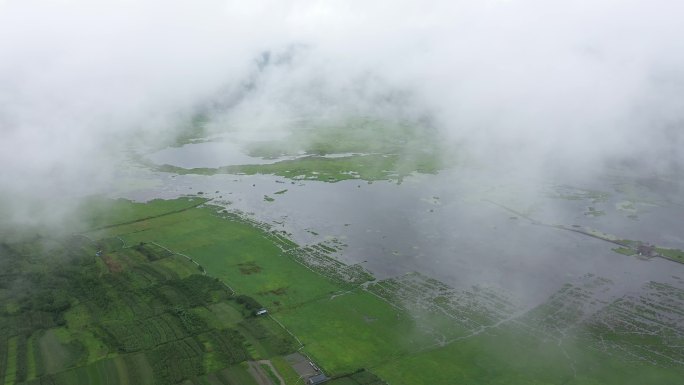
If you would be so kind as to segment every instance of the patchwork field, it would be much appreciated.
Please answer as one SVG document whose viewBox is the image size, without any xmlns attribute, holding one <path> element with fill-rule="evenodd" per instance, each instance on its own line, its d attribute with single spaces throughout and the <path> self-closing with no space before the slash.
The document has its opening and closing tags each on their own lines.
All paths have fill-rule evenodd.
<svg viewBox="0 0 684 385">
<path fill-rule="evenodd" d="M 460 291 L 418 273 L 378 281 L 358 266 L 348 266 L 328 256 L 328 245 L 300 247 L 279 232 L 212 205 L 198 197 L 138 204 L 118 201 L 113 204 L 119 211 L 115 216 L 92 216 L 84 233 L 54 240 L 48 235 L 35 234 L 20 242 L 3 243 L 0 331 L 0 378 L 6 384 L 142 384 L 256 384 L 255 369 L 270 383 L 303 384 L 284 357 L 293 352 L 305 353 L 336 384 L 556 384 L 673 384 L 683 377 L 681 289 L 650 282 L 644 295 L 624 297 L 612 303 L 592 303 L 604 310 L 589 313 L 588 303 L 609 281 L 595 276 L 565 287 L 536 309 L 525 309 L 496 290 L 482 286 Z M 270 314 L 255 318 L 255 310 L 266 308 Z"/>
</svg>

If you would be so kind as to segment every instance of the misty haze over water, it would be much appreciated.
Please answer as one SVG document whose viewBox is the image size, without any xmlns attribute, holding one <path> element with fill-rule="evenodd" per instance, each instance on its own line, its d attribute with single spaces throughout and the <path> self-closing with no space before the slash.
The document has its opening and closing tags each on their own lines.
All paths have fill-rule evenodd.
<svg viewBox="0 0 684 385">
<path fill-rule="evenodd" d="M 522 211 L 531 209 L 536 219 L 555 224 L 593 226 L 616 235 L 682 249 L 684 242 L 678 230 L 682 216 L 681 184 L 684 107 L 684 44 L 681 20 L 684 4 L 677 1 L 595 1 L 557 2 L 503 1 L 329 1 L 209 1 L 198 4 L 173 1 L 113 2 L 59 1 L 0 1 L 0 37 L 0 71 L 0 162 L 4 166 L 0 192 L 3 216 L 13 223 L 59 223 L 71 206 L 50 202 L 97 193 L 138 198 L 170 197 L 201 190 L 234 193 L 233 206 L 267 222 L 282 221 L 298 242 L 316 241 L 307 228 L 324 236 L 343 238 L 347 246 L 338 257 L 350 263 L 363 263 L 381 278 L 419 269 L 455 285 L 492 284 L 536 304 L 557 286 L 590 272 L 609 276 L 630 291 L 649 280 L 683 275 L 681 266 L 666 261 L 641 261 L 613 253 L 610 245 L 575 234 L 536 226 L 482 199 L 486 198 Z M 276 191 L 275 176 L 170 176 L 122 166 L 133 148 L 165 151 L 199 114 L 207 117 L 206 129 L 223 140 L 280 137 L 302 121 L 334 121 L 356 116 L 419 123 L 427 135 L 438 135 L 454 162 L 436 176 L 414 175 L 401 184 L 347 181 L 334 184 L 303 182 L 268 206 L 261 198 Z M 548 198 L 554 187 L 565 184 L 613 193 L 603 205 L 608 214 L 594 219 L 583 214 L 592 203 Z M 638 191 L 643 210 L 635 221 L 616 208 L 625 197 L 614 186 L 624 181 L 648 186 Z M 232 154 L 213 167 L 235 161 Z M 117 185 L 134 179 L 128 190 Z"/>
</svg>

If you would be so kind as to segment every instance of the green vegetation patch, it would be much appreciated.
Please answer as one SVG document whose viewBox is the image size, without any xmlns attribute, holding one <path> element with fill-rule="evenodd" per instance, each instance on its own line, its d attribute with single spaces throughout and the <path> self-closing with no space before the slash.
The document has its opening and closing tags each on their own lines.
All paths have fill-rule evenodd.
<svg viewBox="0 0 684 385">
<path fill-rule="evenodd" d="M 174 255 L 170 251 L 160 246 L 153 243 L 147 243 L 141 242 L 133 247 L 133 249 L 144 255 L 149 261 L 155 261 Z"/>
<path fill-rule="evenodd" d="M 17 366 L 18 356 L 18 344 L 19 336 L 12 336 L 7 342 L 7 348 L 5 368 L 5 384 L 12 384 L 19 381 L 24 380 L 21 378 L 17 378 L 18 364 Z"/>
<path fill-rule="evenodd" d="M 45 369 L 45 373 L 56 373 L 64 369 L 82 362 L 85 357 L 86 351 L 83 344 L 78 341 L 71 338 L 69 331 L 63 328 L 48 330 L 41 334 L 38 342 L 43 364 Z"/>
<path fill-rule="evenodd" d="M 250 333 L 253 327 L 244 327 L 244 317 L 233 303 L 231 290 L 219 280 L 192 271 L 189 260 L 151 242 L 126 242 L 112 232 L 120 227 L 144 228 L 153 217 L 112 226 L 81 236 L 53 240 L 55 247 L 42 247 L 43 239 L 39 237 L 16 244 L 4 243 L 1 261 L 12 255 L 16 267 L 7 266 L 12 275 L 5 277 L 4 285 L 26 288 L 22 290 L 0 290 L 0 300 L 13 304 L 0 310 L 0 350 L 2 383 L 103 384 L 162 384 L 177 383 L 214 371 L 218 371 L 251 358 L 245 333 Z M 262 325 L 257 336 L 251 336 L 264 351 L 290 352 L 291 337 L 278 326 Z M 127 247 L 105 246 L 107 253 L 95 253 L 101 245 L 123 245 Z M 169 215 L 155 215 L 158 220 Z M 177 214 L 188 210 L 175 210 Z"/>
<path fill-rule="evenodd" d="M 268 317 L 261 317 L 257 318 L 243 320 L 238 326 L 248 336 L 253 339 L 248 341 L 257 352 L 259 358 L 270 358 L 276 356 L 284 355 L 296 351 L 299 347 L 296 341 L 278 324 L 272 319 Z"/>
<path fill-rule="evenodd" d="M 623 247 L 613 248 L 613 251 L 624 255 L 633 256 L 637 255 L 650 258 L 651 257 L 659 257 L 674 261 L 672 262 L 684 263 L 684 251 L 679 249 L 658 247 L 644 242 L 632 240 L 619 240 L 616 242 L 624 246 Z"/>
<path fill-rule="evenodd" d="M 247 147 L 249 155 L 262 158 L 297 157 L 293 159 L 282 160 L 269 164 L 254 164 L 236 165 L 214 168 L 199 168 L 187 169 L 171 165 L 155 165 L 140 159 L 146 166 L 160 171 L 181 174 L 194 174 L 209 175 L 226 173 L 231 174 L 271 174 L 297 180 L 301 179 L 331 182 L 354 179 L 371 180 L 399 180 L 412 173 L 435 173 L 445 165 L 442 158 L 442 144 L 436 131 L 417 124 L 383 121 L 375 119 L 350 119 L 345 122 L 334 124 L 305 124 L 292 130 L 291 134 L 282 140 L 250 143 Z M 265 200 L 269 201 L 274 198 L 264 196 Z M 285 189 L 277 193 L 285 193 Z"/>
<path fill-rule="evenodd" d="M 669 259 L 682 263 L 684 263 L 684 251 L 678 249 L 660 248 L 656 247 L 655 249 L 657 253 L 668 258 Z"/>
<path fill-rule="evenodd" d="M 245 174 L 249 175 L 262 174 L 271 174 L 297 180 L 313 180 L 327 182 L 334 182 L 358 179 L 370 181 L 381 180 L 400 180 L 414 172 L 435 174 L 441 167 L 441 163 L 430 153 L 412 155 L 406 159 L 396 154 L 366 154 L 345 156 L 332 158 L 313 155 L 290 160 L 285 160 L 270 164 L 244 165 L 237 165 L 214 168 L 196 168 L 188 169 L 176 166 L 168 165 L 155 166 L 155 170 L 183 175 L 188 174 L 208 175 L 221 174 Z M 265 195 L 265 200 L 269 201 L 274 199 Z"/>
<path fill-rule="evenodd" d="M 281 356 L 271 357 L 271 362 L 280 375 L 283 379 L 287 385 L 294 385 L 299 382 L 301 384 L 301 378 L 289 363 Z"/>
<path fill-rule="evenodd" d="M 486 384 L 545 384 L 549 385 L 562 383 L 575 384 L 663 384 L 676 383 L 684 372 L 680 369 L 670 370 L 641 363 L 623 361 L 598 352 L 586 346 L 564 343 L 560 345 L 555 341 L 534 338 L 533 332 L 510 327 L 476 335 L 453 343 L 446 346 L 399 358 L 388 362 L 374 369 L 379 375 L 390 383 L 400 385 L 469 383 Z"/>
<path fill-rule="evenodd" d="M 278 318 L 291 329 L 294 334 L 300 337 L 306 351 L 327 371 L 334 373 L 350 372 L 366 365 L 371 366 L 385 360 L 389 357 L 404 354 L 416 347 L 425 344 L 424 336 L 416 331 L 416 326 L 410 317 L 372 294 L 360 290 L 352 293 L 331 298 L 326 298 L 279 313 Z"/>
<path fill-rule="evenodd" d="M 612 248 L 613 251 L 617 253 L 629 256 L 632 256 L 636 254 L 636 251 L 630 248 L 620 247 L 616 247 L 618 248 Z"/>
<path fill-rule="evenodd" d="M 331 385 L 384 385 L 388 384 L 379 377 L 373 373 L 364 369 L 360 369 L 353 373 L 353 374 L 337 377 L 332 380 L 327 384 Z"/>
<path fill-rule="evenodd" d="M 279 384 L 280 380 L 277 375 L 273 372 L 273 370 L 270 365 L 266 364 L 261 364 L 259 365 L 263 372 L 265 372 L 270 380 L 275 384 Z"/>
<path fill-rule="evenodd" d="M 272 309 L 308 301 L 339 290 L 338 286 L 288 257 L 282 249 L 291 246 L 291 242 L 282 242 L 272 235 L 248 223 L 215 216 L 215 210 L 211 208 L 189 210 L 136 223 L 109 229 L 109 232 L 121 237 L 129 244 L 135 244 L 148 240 L 153 240 L 167 248 L 188 255 L 204 267 L 209 274 L 234 288 L 241 287 L 240 292 L 255 298 L 265 306 Z M 278 289 L 289 286 L 295 276 L 299 285 L 288 288 L 287 296 L 277 295 Z"/>
<path fill-rule="evenodd" d="M 197 206 L 207 202 L 207 199 L 191 197 L 168 200 L 157 199 L 147 202 L 139 203 L 121 199 L 117 200 L 106 199 L 99 197 L 93 197 L 84 201 L 79 208 L 81 222 L 85 223 L 81 227 L 81 231 L 88 229 L 92 229 L 107 228 L 124 224 L 128 224 L 147 219 L 154 218 L 183 211 Z"/>
</svg>

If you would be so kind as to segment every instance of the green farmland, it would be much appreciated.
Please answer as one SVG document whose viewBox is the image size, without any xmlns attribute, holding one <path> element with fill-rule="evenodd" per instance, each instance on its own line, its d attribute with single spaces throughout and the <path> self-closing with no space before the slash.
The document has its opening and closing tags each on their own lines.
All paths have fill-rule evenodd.
<svg viewBox="0 0 684 385">
<path fill-rule="evenodd" d="M 676 334 L 663 339 L 635 340 L 632 331 L 605 327 L 609 319 L 641 316 L 624 301 L 610 306 L 598 319 L 568 326 L 559 315 L 588 289 L 567 287 L 543 305 L 508 323 L 507 316 L 516 306 L 486 289 L 459 293 L 440 282 L 417 274 L 379 281 L 361 269 L 353 269 L 325 255 L 325 247 L 299 247 L 276 230 L 248 221 L 197 198 L 183 198 L 171 201 L 156 200 L 146 204 L 113 202 L 119 213 L 90 217 L 86 232 L 56 239 L 40 233 L 1 244 L 3 254 L 0 325 L 0 378 L 7 384 L 256 384 L 252 371 L 259 367 L 272 384 L 278 377 L 267 365 L 246 364 L 250 361 L 269 360 L 287 385 L 304 383 L 282 357 L 298 351 L 310 357 L 331 379 L 330 384 L 573 384 L 673 384 L 684 375 Z M 663 299 L 684 298 L 680 290 L 664 285 L 650 285 L 653 298 L 664 300 L 652 306 L 677 312 L 678 306 Z M 598 337 L 611 342 L 610 352 L 596 347 Z M 256 318 L 253 312 L 264 306 L 270 315 Z M 643 353 L 644 361 L 629 359 L 648 343 Z M 564 329 L 562 338 L 553 334 Z"/>
</svg>

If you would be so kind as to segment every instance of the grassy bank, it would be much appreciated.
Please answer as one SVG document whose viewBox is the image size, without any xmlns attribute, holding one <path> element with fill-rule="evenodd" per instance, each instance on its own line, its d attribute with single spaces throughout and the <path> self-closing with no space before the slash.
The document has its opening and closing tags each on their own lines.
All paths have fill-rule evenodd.
<svg viewBox="0 0 684 385">
<path fill-rule="evenodd" d="M 303 179 L 330 182 L 357 179 L 369 181 L 382 180 L 398 181 L 413 173 L 436 173 L 446 165 L 445 156 L 439 134 L 433 130 L 415 123 L 392 122 L 375 119 L 358 118 L 335 123 L 303 123 L 299 126 L 291 129 L 290 134 L 279 140 L 250 142 L 246 146 L 246 151 L 250 156 L 268 159 L 276 159 L 282 157 L 297 157 L 268 164 L 227 165 L 223 167 L 209 168 L 184 168 L 168 164 L 158 165 L 145 160 L 142 156 L 136 158 L 139 162 L 154 170 L 179 174 L 213 175 L 218 174 L 269 174 L 297 180 Z"/>
</svg>

